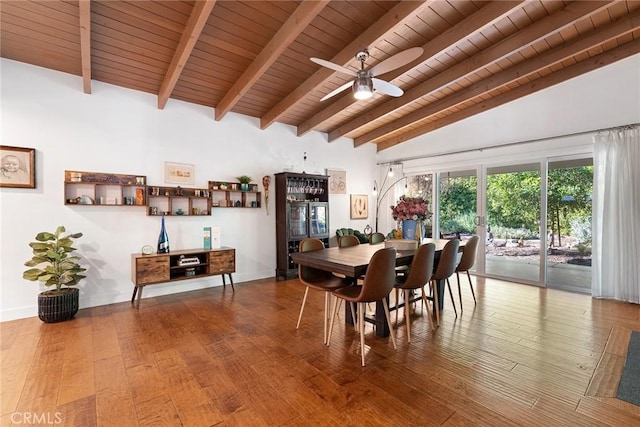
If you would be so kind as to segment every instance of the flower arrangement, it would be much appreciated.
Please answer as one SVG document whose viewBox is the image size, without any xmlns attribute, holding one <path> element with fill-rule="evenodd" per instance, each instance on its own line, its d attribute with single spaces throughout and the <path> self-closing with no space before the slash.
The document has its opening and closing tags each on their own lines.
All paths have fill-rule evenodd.
<svg viewBox="0 0 640 427">
<path fill-rule="evenodd" d="M 391 206 L 393 219 L 397 221 L 402 220 L 425 220 L 428 216 L 428 204 L 422 197 L 407 197 L 403 195 L 400 198 L 396 206 Z"/>
</svg>

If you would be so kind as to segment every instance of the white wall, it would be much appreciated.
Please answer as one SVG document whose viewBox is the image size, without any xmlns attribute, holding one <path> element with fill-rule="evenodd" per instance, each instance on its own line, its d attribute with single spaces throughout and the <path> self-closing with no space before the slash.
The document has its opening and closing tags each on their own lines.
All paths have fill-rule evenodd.
<svg viewBox="0 0 640 427">
<path fill-rule="evenodd" d="M 0 188 L 0 320 L 6 320 L 37 315 L 36 303 L 39 284 L 22 280 L 23 264 L 31 255 L 28 244 L 39 231 L 54 231 L 58 225 L 65 225 L 68 231 L 85 233 L 77 245 L 89 275 L 81 286 L 81 308 L 124 301 L 131 298 L 130 256 L 147 243 L 155 247 L 160 225 L 160 218 L 146 216 L 145 207 L 64 206 L 64 170 L 73 170 L 147 175 L 148 185 L 162 185 L 163 161 L 195 164 L 195 187 L 206 187 L 209 180 L 233 180 L 241 174 L 249 174 L 262 188 L 261 178 L 289 168 L 302 172 L 303 152 L 307 152 L 306 172 L 324 173 L 326 167 L 347 170 L 347 195 L 330 195 L 332 236 L 339 227 L 363 228 L 375 220 L 349 220 L 349 194 L 370 194 L 375 170 L 375 145 L 354 149 L 350 138 L 328 143 L 324 134 L 312 132 L 299 139 L 293 127 L 275 124 L 262 132 L 258 119 L 230 113 L 219 123 L 214 120 L 211 108 L 170 100 L 164 110 L 157 110 L 155 96 L 93 81 L 91 95 L 84 94 L 80 77 L 1 59 L 1 127 L 2 145 L 36 148 L 37 189 Z M 168 217 L 166 223 L 172 250 L 202 247 L 202 229 L 206 226 L 221 226 L 221 244 L 237 248 L 237 272 L 234 277 L 236 283 L 275 275 L 275 191 L 273 178 L 268 216 L 264 209 L 214 209 L 210 217 Z M 144 297 L 194 289 L 221 284 L 220 277 L 146 287 Z"/>
<path fill-rule="evenodd" d="M 568 149 L 582 150 L 592 144 L 591 135 L 568 138 L 561 138 L 536 145 L 524 145 L 498 150 L 480 150 L 465 154 L 433 157 L 437 155 L 465 150 L 566 135 L 640 122 L 640 55 L 636 55 L 495 108 L 413 139 L 379 153 L 378 163 L 406 159 L 417 159 L 405 164 L 405 171 L 425 170 L 441 170 L 452 167 L 459 161 L 491 159 L 498 155 L 531 156 L 533 152 Z"/>
</svg>

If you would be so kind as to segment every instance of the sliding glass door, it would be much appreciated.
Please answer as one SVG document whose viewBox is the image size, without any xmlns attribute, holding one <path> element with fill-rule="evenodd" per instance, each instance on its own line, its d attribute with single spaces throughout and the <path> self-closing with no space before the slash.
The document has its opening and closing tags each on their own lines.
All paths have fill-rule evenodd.
<svg viewBox="0 0 640 427">
<path fill-rule="evenodd" d="M 477 226 L 476 222 L 477 212 L 477 183 L 476 170 L 471 170 L 441 173 L 439 177 L 439 186 L 438 199 L 439 203 L 438 216 L 438 229 L 440 237 L 467 237 L 477 232 Z"/>
<path fill-rule="evenodd" d="M 546 254 L 546 284 L 551 287 L 556 287 L 590 293 L 591 285 L 591 199 L 593 192 L 593 170 L 591 158 L 549 161 L 548 165 L 547 196 L 547 231 Z"/>
<path fill-rule="evenodd" d="M 487 238 L 485 249 L 485 270 L 487 275 L 516 279 L 526 282 L 541 283 L 541 237 L 540 233 L 541 201 L 541 170 L 539 163 L 486 168 L 486 206 Z"/>
<path fill-rule="evenodd" d="M 476 274 L 513 280 L 519 282 L 589 293 L 591 285 L 591 201 L 593 176 L 592 157 L 582 157 L 542 159 L 536 163 L 496 166 L 483 166 L 462 171 L 443 172 L 409 177 L 407 191 L 411 196 L 422 196 L 429 200 L 433 218 L 426 231 L 442 237 L 457 236 L 464 240 L 474 234 L 479 235 L 481 243 L 474 269 Z"/>
</svg>

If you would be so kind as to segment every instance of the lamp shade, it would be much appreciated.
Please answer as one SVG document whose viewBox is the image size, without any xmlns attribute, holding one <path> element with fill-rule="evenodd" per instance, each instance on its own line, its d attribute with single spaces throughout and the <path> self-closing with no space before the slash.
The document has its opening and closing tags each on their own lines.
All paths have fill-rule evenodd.
<svg viewBox="0 0 640 427">
<path fill-rule="evenodd" d="M 358 73 L 358 74 L 353 84 L 354 97 L 359 100 L 362 100 L 370 98 L 373 96 L 373 86 L 372 79 L 365 74 Z"/>
</svg>

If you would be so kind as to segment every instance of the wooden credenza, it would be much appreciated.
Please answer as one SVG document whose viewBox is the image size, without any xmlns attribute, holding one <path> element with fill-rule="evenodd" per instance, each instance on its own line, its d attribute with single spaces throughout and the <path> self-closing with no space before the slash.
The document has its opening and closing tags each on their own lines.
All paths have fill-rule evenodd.
<svg viewBox="0 0 640 427">
<path fill-rule="evenodd" d="M 131 279 L 134 286 L 132 298 L 132 305 L 137 299 L 136 306 L 139 308 L 143 287 L 148 285 L 199 278 L 206 276 L 222 275 L 224 287 L 226 284 L 225 276 L 228 275 L 233 291 L 233 280 L 231 274 L 235 272 L 235 248 L 222 247 L 215 249 L 198 249 L 174 251 L 169 253 L 145 255 L 141 253 L 135 253 L 131 255 Z M 181 264 L 181 260 L 186 258 L 195 261 L 187 264 Z"/>
</svg>

